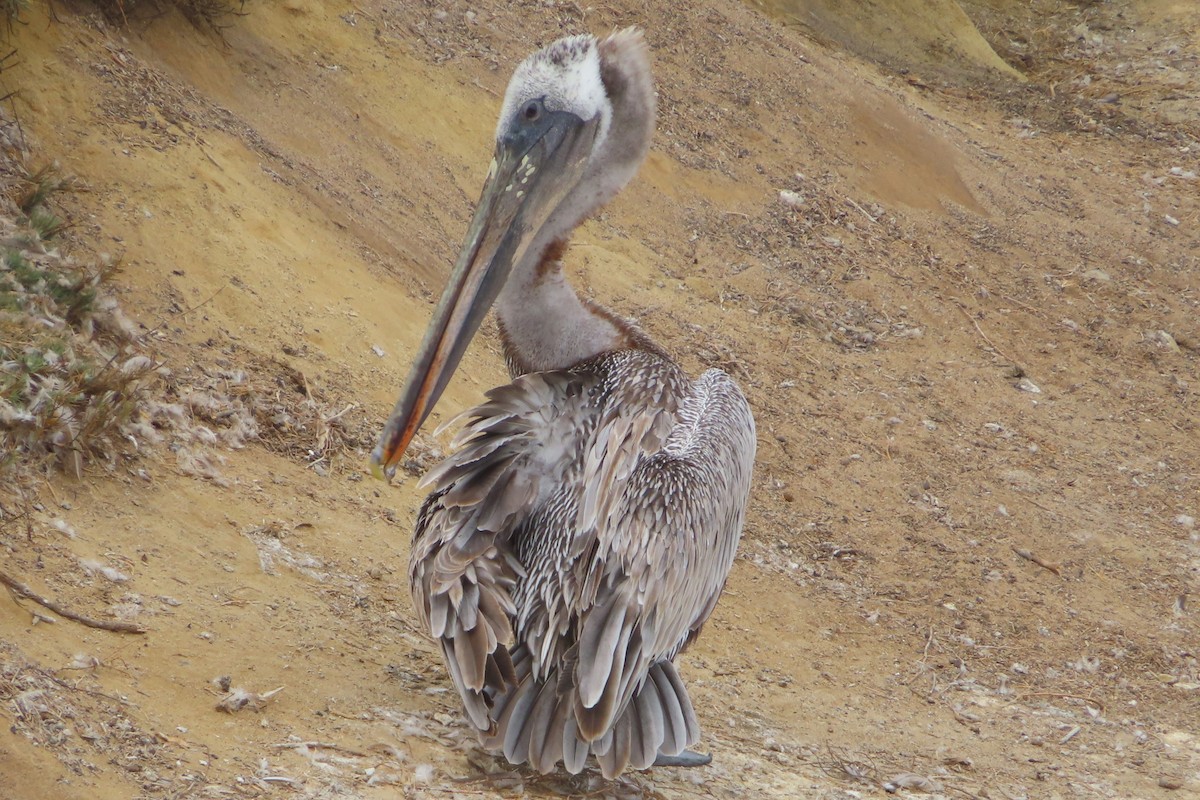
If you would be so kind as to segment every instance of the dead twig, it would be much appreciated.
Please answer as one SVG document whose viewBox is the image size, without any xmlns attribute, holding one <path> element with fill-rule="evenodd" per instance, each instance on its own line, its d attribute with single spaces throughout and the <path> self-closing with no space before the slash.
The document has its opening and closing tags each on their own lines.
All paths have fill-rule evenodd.
<svg viewBox="0 0 1200 800">
<path fill-rule="evenodd" d="M 852 199 L 848 197 L 844 198 L 846 203 L 860 212 L 873 224 L 878 224 L 878 219 L 873 216 L 869 213 L 860 205 Z"/>
<path fill-rule="evenodd" d="M 832 778 L 849 782 L 876 785 L 880 783 L 878 776 L 878 770 L 869 757 L 864 756 L 865 761 L 859 761 L 852 758 L 844 751 L 826 744 L 827 758 L 817 762 L 817 766 L 827 775 Z"/>
<path fill-rule="evenodd" d="M 146 634 L 146 629 L 131 623 L 117 621 L 97 620 L 74 612 L 58 603 L 38 594 L 22 582 L 5 573 L 0 570 L 0 581 L 14 593 L 30 600 L 52 611 L 60 616 L 80 623 L 89 627 L 121 633 Z"/>
<path fill-rule="evenodd" d="M 279 743 L 272 746 L 281 749 L 317 749 L 337 751 L 353 756 L 365 758 L 370 756 L 370 754 L 362 751 L 332 743 L 328 743 L 316 741 L 303 741 L 299 742 L 295 742 Z"/>
<path fill-rule="evenodd" d="M 976 320 L 975 320 L 961 303 L 955 301 L 955 305 L 965 318 L 969 320 L 977 332 L 988 345 L 992 348 L 994 352 L 1008 360 L 1011 364 L 1016 365 L 1020 363 L 1001 349 L 988 337 Z"/>
<path fill-rule="evenodd" d="M 350 411 L 358 407 L 356 403 L 349 403 L 346 407 L 330 416 L 324 418 L 323 422 L 327 425 L 337 420 Z"/>
<path fill-rule="evenodd" d="M 1060 739 L 1059 744 L 1064 745 L 1070 741 L 1081 732 L 1082 728 L 1080 725 L 1075 725 L 1070 731 Z"/>
<path fill-rule="evenodd" d="M 472 79 L 472 84 L 476 87 L 483 90 L 495 98 L 500 96 L 492 89 L 483 85 L 476 79 Z"/>
<path fill-rule="evenodd" d="M 1015 703 L 1033 697 L 1047 697 L 1079 700 L 1092 705 L 1099 709 L 1102 713 L 1106 710 L 1104 703 L 1098 700 L 1093 697 L 1075 694 L 1054 692 L 1032 692 L 1021 694 L 1010 702 Z"/>
<path fill-rule="evenodd" d="M 1031 562 L 1061 577 L 1061 571 L 1062 565 L 1056 562 L 1050 562 L 1045 560 L 1028 550 L 1014 546 L 1012 548 L 1013 552 L 1022 558 Z"/>
<path fill-rule="evenodd" d="M 126 699 L 95 690 L 76 685 L 45 672 L 39 672 L 60 687 L 70 691 L 80 692 L 95 697 L 101 698 L 120 705 L 129 706 L 134 705 Z"/>
<path fill-rule="evenodd" d="M 923 665 L 927 662 L 929 652 L 934 636 L 934 629 L 932 625 L 930 625 L 926 642 L 924 648 L 922 657 L 919 663 Z"/>
<path fill-rule="evenodd" d="M 218 296 L 219 294 L 227 288 L 228 284 L 224 284 L 218 288 L 202 301 L 190 307 L 181 310 L 177 316 L 180 318 L 205 306 Z M 169 320 L 165 319 L 158 324 L 138 336 L 136 341 L 140 343 L 148 337 L 154 334 L 168 324 Z"/>
</svg>

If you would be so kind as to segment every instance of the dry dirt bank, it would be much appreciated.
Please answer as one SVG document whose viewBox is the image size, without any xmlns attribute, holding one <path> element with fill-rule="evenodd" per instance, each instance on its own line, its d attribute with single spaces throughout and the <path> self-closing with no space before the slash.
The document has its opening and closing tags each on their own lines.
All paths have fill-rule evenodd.
<svg viewBox="0 0 1200 800">
<path fill-rule="evenodd" d="M 599 792 L 670 797 L 882 797 L 881 782 L 915 772 L 945 797 L 1168 797 L 1200 792 L 1200 683 L 1196 599 L 1200 574 L 1198 413 L 1200 192 L 1196 119 L 1176 97 L 1195 98 L 1196 11 L 1164 2 L 1058 7 L 1052 28 L 997 1 L 972 6 L 992 47 L 1035 79 L 1028 84 L 891 74 L 730 0 L 689 4 L 532 2 L 256 3 L 217 40 L 174 16 L 119 29 L 71 4 L 31 10 L 14 37 L 22 65 L 5 73 L 27 133 L 89 186 L 66 200 L 76 246 L 121 255 L 123 303 L 169 371 L 159 390 L 189 421 L 132 461 L 45 486 L 30 517 L 0 527 L 4 569 L 86 612 L 144 624 L 145 636 L 120 636 L 67 623 L 32 625 L 28 609 L 0 603 L 0 797 L 499 796 Z M 485 174 L 495 113 L 512 65 L 536 44 L 575 30 L 597 31 L 640 23 L 653 48 L 661 114 L 654 152 L 634 185 L 578 235 L 570 256 L 586 290 L 639 319 L 693 370 L 719 364 L 743 382 L 760 424 L 759 465 L 745 541 L 727 593 L 701 641 L 683 660 L 716 762 L 703 773 L 661 769 L 610 787 L 501 773 L 466 742 L 437 657 L 412 625 L 403 566 L 417 497 L 410 475 L 390 489 L 365 478 L 365 453 L 397 390 Z M 442 419 L 504 379 L 497 343 L 485 330 L 441 404 Z M 284 687 L 258 710 L 219 713 L 217 676 L 257 694 Z"/>
</svg>

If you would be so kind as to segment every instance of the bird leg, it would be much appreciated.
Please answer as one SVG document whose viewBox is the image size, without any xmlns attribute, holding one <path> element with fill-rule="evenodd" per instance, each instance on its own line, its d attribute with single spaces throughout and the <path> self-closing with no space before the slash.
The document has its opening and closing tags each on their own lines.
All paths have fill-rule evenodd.
<svg viewBox="0 0 1200 800">
<path fill-rule="evenodd" d="M 693 767 L 706 766 L 712 762 L 712 755 L 698 753 L 689 749 L 685 749 L 677 755 L 658 754 L 654 762 L 654 766 Z"/>
</svg>

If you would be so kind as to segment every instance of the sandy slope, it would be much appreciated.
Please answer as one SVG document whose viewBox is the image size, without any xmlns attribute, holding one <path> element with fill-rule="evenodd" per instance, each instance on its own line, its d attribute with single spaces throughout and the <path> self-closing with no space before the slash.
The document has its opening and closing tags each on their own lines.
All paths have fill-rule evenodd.
<svg viewBox="0 0 1200 800">
<path fill-rule="evenodd" d="M 122 30 L 68 7 L 52 22 L 36 10 L 15 36 L 23 64 L 2 76 L 21 87 L 18 109 L 28 134 L 91 188 L 67 199 L 77 247 L 121 254 L 123 303 L 171 371 L 163 393 L 266 398 L 309 424 L 263 429 L 242 449 L 177 442 L 149 449 L 143 460 L 45 487 L 31 528 L 3 526 L 4 568 L 82 609 L 134 618 L 150 629 L 142 638 L 40 623 L 12 602 L 0 606 L 0 714 L 12 731 L 0 741 L 0 797 L 446 796 L 589 791 L 595 783 L 514 776 L 470 748 L 435 653 L 412 625 L 404 567 L 417 494 L 410 476 L 387 488 L 364 477 L 365 451 L 393 400 L 485 174 L 495 112 L 511 66 L 535 44 L 567 32 L 641 23 L 653 47 L 662 114 L 653 154 L 631 189 L 579 233 L 570 257 L 586 290 L 638 318 L 694 371 L 719 364 L 743 382 L 760 424 L 760 456 L 747 535 L 727 593 L 699 644 L 683 658 L 716 763 L 700 774 L 661 769 L 604 791 L 673 797 L 882 796 L 879 782 L 917 772 L 950 797 L 1155 797 L 1200 792 L 1200 674 L 1195 599 L 1200 573 L 1197 417 L 1200 239 L 1197 126 L 1174 96 L 1194 96 L 1196 12 L 1167 3 L 1127 4 L 1120 19 L 1086 11 L 1101 44 L 1075 38 L 1067 11 L 1053 20 L 1073 47 L 1093 47 L 1096 82 L 1046 89 L 995 80 L 943 85 L 928 74 L 895 76 L 730 0 L 709 0 L 683 12 L 660 4 L 321 2 L 258 3 L 218 41 L 172 16 Z M 504 379 L 495 339 L 486 328 L 435 415 L 443 419 Z M 219 675 L 254 693 L 284 687 L 260 711 L 217 712 Z M 1035 25 L 995 1 L 989 21 L 1013 49 Z M 79 559 L 98 559 L 129 576 L 118 584 L 84 570 Z M 1128 103 L 1095 103 L 1104 81 L 1124 82 Z M 201 420 L 230 442 L 229 419 Z M 422 440 L 419 463 L 440 443 Z"/>
</svg>

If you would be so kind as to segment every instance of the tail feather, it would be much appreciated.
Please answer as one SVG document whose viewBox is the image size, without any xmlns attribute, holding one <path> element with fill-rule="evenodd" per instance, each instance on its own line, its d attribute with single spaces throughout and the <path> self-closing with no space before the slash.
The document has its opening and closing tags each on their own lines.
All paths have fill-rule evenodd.
<svg viewBox="0 0 1200 800">
<path fill-rule="evenodd" d="M 583 768 L 590 750 L 588 744 L 579 734 L 578 728 L 573 718 L 568 714 L 564 727 L 562 736 L 563 748 L 563 766 L 570 774 L 578 774 Z"/>
<path fill-rule="evenodd" d="M 668 755 L 676 755 L 693 742 L 688 741 L 686 717 L 683 707 L 672 683 L 659 663 L 651 667 L 644 690 L 652 688 L 662 712 L 664 724 L 664 737 L 659 750 Z M 690 699 L 687 704 L 690 708 Z M 673 671 L 673 666 L 669 668 Z"/>
<path fill-rule="evenodd" d="M 628 742 L 626 763 L 631 765 L 634 760 L 641 760 L 644 742 L 646 738 L 639 706 L 636 697 L 628 704 L 623 716 L 628 719 L 628 724 L 618 726 L 628 731 L 626 738 Z M 658 750 L 656 742 L 654 750 Z"/>
<path fill-rule="evenodd" d="M 543 773 L 550 772 L 563 757 L 562 730 L 570 705 L 559 696 L 554 681 L 543 684 L 533 711 L 530 716 L 529 725 L 532 731 L 529 743 L 529 763 L 536 769 Z"/>
<path fill-rule="evenodd" d="M 488 730 L 492 724 L 487 698 L 482 694 L 467 688 L 463 681 L 458 660 L 453 652 L 454 644 L 452 640 L 442 638 L 441 643 L 445 660 L 452 678 L 452 682 L 459 691 L 467 716 L 476 727 L 481 730 Z"/>
<path fill-rule="evenodd" d="M 611 744 L 603 754 L 597 754 L 597 760 L 603 775 L 606 779 L 611 779 L 621 774 L 629 764 L 631 748 L 631 731 L 632 727 L 627 708 L 626 713 L 622 716 L 607 735 L 611 737 Z"/>
<path fill-rule="evenodd" d="M 512 764 L 521 764 L 526 762 L 528 757 L 528 744 L 532 732 L 529 726 L 529 718 L 540 687 L 533 681 L 528 679 L 516 689 L 516 696 L 497 722 L 497 735 L 503 743 L 503 753 Z"/>
<path fill-rule="evenodd" d="M 698 742 L 700 737 L 700 731 L 699 722 L 690 699 L 690 696 L 677 671 L 671 662 L 660 662 L 656 666 L 666 675 L 678 701 L 685 720 L 683 744 L 680 750 L 669 755 L 676 755 L 684 749 Z"/>
<path fill-rule="evenodd" d="M 639 718 L 640 739 L 634 741 L 641 746 L 635 747 L 631 754 L 631 765 L 637 769 L 644 769 L 653 763 L 665 738 L 665 730 L 663 722 L 663 708 L 656 689 L 652 682 L 648 681 L 638 693 L 629 708 L 636 708 Z"/>
<path fill-rule="evenodd" d="M 614 729 L 610 727 L 598 738 L 591 742 L 592 753 L 598 757 L 602 757 L 608 754 L 612 747 L 614 736 Z"/>
<path fill-rule="evenodd" d="M 508 659 L 511 668 L 512 680 L 507 684 L 510 688 L 505 691 L 500 691 L 493 696 L 493 706 L 490 717 L 496 722 L 490 729 L 480 726 L 482 741 L 485 748 L 495 751 L 503 750 L 504 733 L 508 726 L 507 720 L 511 717 L 512 707 L 519 693 L 520 688 L 529 682 L 530 659 L 528 651 L 522 646 L 518 646 Z"/>
<path fill-rule="evenodd" d="M 513 688 L 496 697 L 492 711 L 495 727 L 481 738 L 485 749 L 502 752 L 514 764 L 528 763 L 543 774 L 552 771 L 560 761 L 572 775 L 581 771 L 589 754 L 595 756 L 605 778 L 613 778 L 629 768 L 644 769 L 652 765 L 659 754 L 676 755 L 699 740 L 699 725 L 687 691 L 672 663 L 664 661 L 653 664 L 641 685 L 637 687 L 609 726 L 590 739 L 581 729 L 578 717 L 579 701 L 572 681 L 553 673 L 538 681 L 531 675 L 531 658 L 525 646 L 519 646 L 513 654 L 514 673 L 519 677 Z"/>
</svg>

